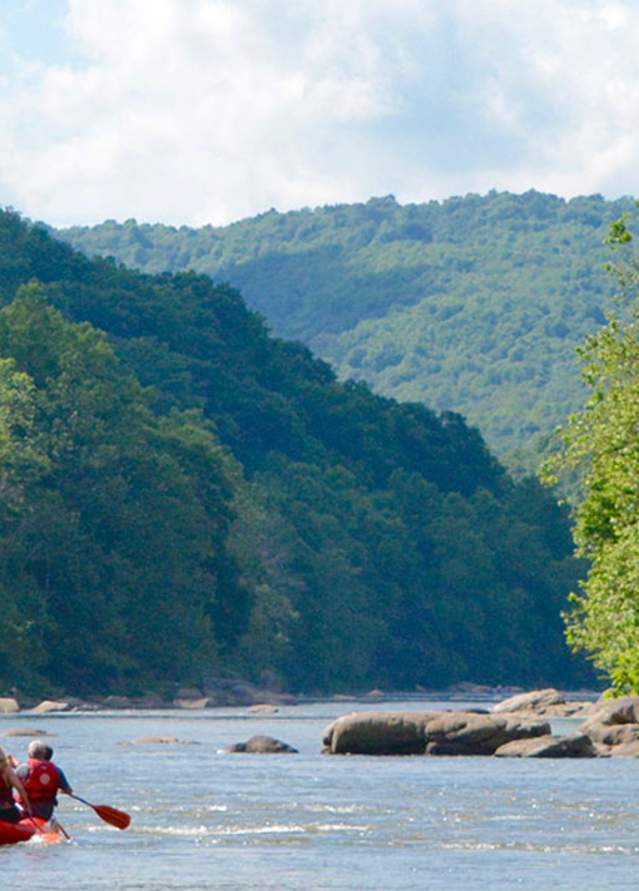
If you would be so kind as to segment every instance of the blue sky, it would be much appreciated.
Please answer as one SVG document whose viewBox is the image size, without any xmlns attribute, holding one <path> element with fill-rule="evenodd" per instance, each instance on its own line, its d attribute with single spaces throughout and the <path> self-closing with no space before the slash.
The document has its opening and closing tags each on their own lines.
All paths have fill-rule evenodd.
<svg viewBox="0 0 639 891">
<path fill-rule="evenodd" d="M 0 13 L 0 205 L 13 205 L 30 217 L 61 225 L 127 218 L 183 224 L 224 223 L 274 207 L 281 209 L 357 200 L 392 193 L 403 203 L 497 189 L 549 191 L 568 196 L 601 192 L 611 197 L 639 192 L 639 1 L 627 0 L 298 0 L 293 4 L 279 0 L 1 0 Z"/>
</svg>

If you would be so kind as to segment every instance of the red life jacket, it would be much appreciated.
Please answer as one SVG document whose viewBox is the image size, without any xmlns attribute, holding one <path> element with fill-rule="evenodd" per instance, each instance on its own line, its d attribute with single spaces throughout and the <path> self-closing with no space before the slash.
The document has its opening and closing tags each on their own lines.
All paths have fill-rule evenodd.
<svg viewBox="0 0 639 891">
<path fill-rule="evenodd" d="M 58 772 L 56 766 L 51 761 L 47 761 L 32 759 L 28 760 L 29 773 L 28 778 L 23 783 L 31 802 L 51 801 L 55 799 L 57 792 L 60 787 L 60 781 Z"/>
</svg>

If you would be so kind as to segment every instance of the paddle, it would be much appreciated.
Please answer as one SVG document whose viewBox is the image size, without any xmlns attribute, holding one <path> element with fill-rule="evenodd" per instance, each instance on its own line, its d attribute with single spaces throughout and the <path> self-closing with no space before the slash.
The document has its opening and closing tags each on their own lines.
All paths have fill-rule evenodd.
<svg viewBox="0 0 639 891">
<path fill-rule="evenodd" d="M 32 825 L 43 841 L 47 843 L 59 841 L 59 836 L 55 831 L 48 832 L 31 816 L 28 818 Z M 70 841 L 70 837 L 60 825 L 59 828 L 64 836 Z"/>
<path fill-rule="evenodd" d="M 71 840 L 71 837 L 64 827 L 57 818 L 53 817 L 50 823 L 53 829 L 56 829 L 61 832 L 65 839 Z"/>
<path fill-rule="evenodd" d="M 126 829 L 129 825 L 131 820 L 129 814 L 107 805 L 95 805 L 74 794 L 70 794 L 70 797 L 92 808 L 102 820 L 122 830 Z"/>
</svg>

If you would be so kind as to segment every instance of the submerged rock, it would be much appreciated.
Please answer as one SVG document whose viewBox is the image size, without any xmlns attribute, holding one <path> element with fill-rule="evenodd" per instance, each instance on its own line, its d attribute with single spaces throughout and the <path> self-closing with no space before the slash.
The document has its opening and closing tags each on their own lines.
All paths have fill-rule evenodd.
<svg viewBox="0 0 639 891">
<path fill-rule="evenodd" d="M 256 753 L 260 754 L 269 753 L 279 754 L 286 753 L 298 753 L 298 750 L 286 743 L 273 737 L 258 735 L 252 737 L 246 742 L 237 743 L 227 747 L 225 751 L 229 753 Z"/>
<path fill-rule="evenodd" d="M 35 738 L 56 736 L 53 733 L 40 729 L 25 727 L 20 727 L 18 728 L 14 728 L 7 731 L 2 734 L 3 736 L 8 738 L 21 737 L 30 737 Z"/>
<path fill-rule="evenodd" d="M 404 755 L 414 754 L 437 755 L 492 755 L 501 746 L 513 740 L 550 735 L 550 726 L 546 721 L 464 712 L 362 712 L 337 718 L 324 732 L 323 740 L 326 752 L 332 754 Z"/>
<path fill-rule="evenodd" d="M 131 740 L 131 744 L 138 745 L 168 745 L 177 744 L 181 741 L 174 737 L 164 736 L 153 736 L 149 737 L 144 737 Z"/>
<path fill-rule="evenodd" d="M 255 704 L 249 707 L 248 710 L 250 713 L 257 714 L 263 714 L 268 715 L 277 713 L 279 710 L 275 705 L 266 703 L 260 704 Z"/>
</svg>

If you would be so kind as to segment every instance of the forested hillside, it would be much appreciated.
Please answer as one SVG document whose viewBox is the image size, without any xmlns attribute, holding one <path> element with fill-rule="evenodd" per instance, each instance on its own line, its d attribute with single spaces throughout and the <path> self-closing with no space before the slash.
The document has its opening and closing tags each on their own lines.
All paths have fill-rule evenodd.
<svg viewBox="0 0 639 891">
<path fill-rule="evenodd" d="M 0 458 L 1 593 L 4 607 L 0 649 L 0 680 L 86 690 L 145 689 L 174 680 L 198 680 L 208 672 L 234 672 L 257 678 L 267 669 L 293 689 L 433 686 L 462 681 L 572 684 L 586 675 L 564 646 L 560 610 L 579 573 L 565 515 L 533 480 L 515 484 L 460 416 L 374 396 L 364 384 L 338 383 L 332 370 L 302 346 L 269 337 L 261 319 L 246 308 L 238 292 L 194 273 L 143 275 L 106 260 L 91 261 L 12 212 L 0 212 Z"/>
<path fill-rule="evenodd" d="M 366 380 L 377 392 L 403 400 L 421 401 L 437 410 L 458 410 L 481 430 L 490 446 L 502 457 L 550 432 L 581 404 L 584 394 L 574 352 L 585 336 L 603 323 L 610 287 L 602 270 L 606 255 L 602 242 L 610 222 L 633 204 L 629 199 L 610 202 L 597 195 L 566 200 L 532 191 L 525 194 L 494 193 L 401 207 L 392 197 L 370 200 L 367 204 L 343 205 L 281 214 L 274 211 L 225 227 L 195 229 L 110 221 L 96 227 L 67 229 L 59 235 L 89 254 L 109 254 L 149 272 L 190 268 L 239 287 L 249 305 L 263 314 L 275 334 L 301 340 L 335 367 L 340 377 Z"/>
</svg>

